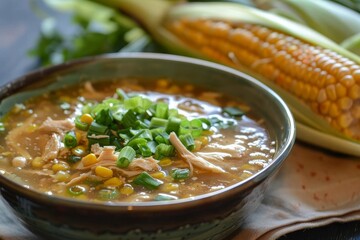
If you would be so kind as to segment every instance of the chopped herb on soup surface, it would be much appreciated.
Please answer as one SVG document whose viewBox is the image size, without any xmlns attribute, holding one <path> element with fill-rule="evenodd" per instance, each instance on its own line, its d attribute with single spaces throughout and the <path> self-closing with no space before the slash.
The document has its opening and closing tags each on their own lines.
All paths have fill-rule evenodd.
<svg viewBox="0 0 360 240">
<path fill-rule="evenodd" d="M 192 197 L 221 189 L 243 180 L 261 170 L 271 161 L 275 146 L 269 136 L 261 119 L 256 119 L 250 116 L 251 110 L 239 101 L 215 92 L 210 92 L 191 85 L 179 86 L 166 79 L 151 81 L 130 79 L 94 84 L 88 82 L 83 85 L 56 91 L 29 100 L 16 106 L 3 118 L 1 126 L 2 130 L 0 165 L 0 172 L 15 175 L 28 187 L 46 193 L 84 200 L 101 201 L 148 201 L 171 200 Z"/>
</svg>

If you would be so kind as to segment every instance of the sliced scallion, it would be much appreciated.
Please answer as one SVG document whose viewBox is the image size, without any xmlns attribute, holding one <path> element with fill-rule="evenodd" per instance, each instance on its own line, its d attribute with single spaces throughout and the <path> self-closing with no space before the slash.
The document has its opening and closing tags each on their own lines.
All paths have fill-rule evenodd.
<svg viewBox="0 0 360 240">
<path fill-rule="evenodd" d="M 163 182 L 155 178 L 154 178 L 146 172 L 143 172 L 137 176 L 133 181 L 135 184 L 143 186 L 148 189 L 150 190 L 157 189 Z"/>
<path fill-rule="evenodd" d="M 166 127 L 166 131 L 167 133 L 176 132 L 174 133 L 178 134 L 180 127 L 181 119 L 180 119 L 176 117 L 171 117 L 170 119 L 169 117 Z"/>
<path fill-rule="evenodd" d="M 223 113 L 228 116 L 231 117 L 242 117 L 245 113 L 240 109 L 236 107 L 226 107 L 224 108 L 223 109 Z"/>
<path fill-rule="evenodd" d="M 156 117 L 153 117 L 150 122 L 150 129 L 157 128 L 166 128 L 168 120 Z"/>
<path fill-rule="evenodd" d="M 169 107 L 167 103 L 161 102 L 160 102 L 156 104 L 155 115 L 158 118 L 167 119 L 168 117 L 168 111 Z"/>
<path fill-rule="evenodd" d="M 155 151 L 155 159 L 161 159 L 165 157 L 169 157 L 169 156 L 173 155 L 174 151 L 174 147 L 171 145 L 169 145 L 162 143 L 158 145 L 157 144 Z"/>
<path fill-rule="evenodd" d="M 193 137 L 190 133 L 188 133 L 184 135 L 180 135 L 179 138 L 183 145 L 190 151 L 194 150 L 195 146 L 194 138 Z"/>
<path fill-rule="evenodd" d="M 127 111 L 124 115 L 121 121 L 122 123 L 125 128 L 129 128 L 133 126 L 135 124 L 136 120 L 137 120 L 136 115 L 134 111 L 130 109 L 130 110 Z"/>
<path fill-rule="evenodd" d="M 77 140 L 76 135 L 74 131 L 70 131 L 66 133 L 64 137 L 64 143 L 65 147 L 70 148 L 76 147 L 78 143 Z"/>
<path fill-rule="evenodd" d="M 126 147 L 122 148 L 120 152 L 117 160 L 116 165 L 121 168 L 126 168 L 134 158 L 135 158 L 136 154 L 135 150 L 132 147 L 128 146 L 124 146 Z"/>
<path fill-rule="evenodd" d="M 116 93 L 119 99 L 122 100 L 128 99 L 128 97 L 124 90 L 123 90 L 119 88 L 117 90 L 116 88 Z"/>
<path fill-rule="evenodd" d="M 190 170 L 186 168 L 180 169 L 181 168 L 176 168 L 171 170 L 170 175 L 174 180 L 178 180 L 185 179 L 189 178 L 190 174 Z"/>
<path fill-rule="evenodd" d="M 89 135 L 93 134 L 93 133 L 97 135 L 102 135 L 107 134 L 108 128 L 107 126 L 97 123 L 94 120 L 89 127 L 88 134 Z"/>
<path fill-rule="evenodd" d="M 157 201 L 164 201 L 175 200 L 179 198 L 177 197 L 172 195 L 160 193 L 159 194 L 155 196 L 154 200 Z"/>
<path fill-rule="evenodd" d="M 80 120 L 80 116 L 76 116 L 74 121 L 75 123 L 75 127 L 80 130 L 85 131 L 87 131 L 89 127 L 89 124 L 85 123 Z"/>
<path fill-rule="evenodd" d="M 95 121 L 100 124 L 103 125 L 107 126 L 111 124 L 112 123 L 114 118 L 113 117 L 111 113 L 110 109 L 106 108 L 99 111 L 97 115 L 95 117 Z"/>
</svg>

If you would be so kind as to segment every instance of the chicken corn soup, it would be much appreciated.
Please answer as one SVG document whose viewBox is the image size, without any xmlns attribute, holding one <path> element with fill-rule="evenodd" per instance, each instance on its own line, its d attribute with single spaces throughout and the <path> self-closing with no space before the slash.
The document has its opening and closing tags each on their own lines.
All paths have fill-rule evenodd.
<svg viewBox="0 0 360 240">
<path fill-rule="evenodd" d="M 92 201 L 132 202 L 170 200 L 192 197 L 221 189 L 244 180 L 262 169 L 272 160 L 275 146 L 266 129 L 263 120 L 253 117 L 251 109 L 236 99 L 232 99 L 220 93 L 204 90 L 191 85 L 180 86 L 166 79 L 147 81 L 130 79 L 101 83 L 87 83 L 50 92 L 15 105 L 2 119 L 2 129 L 0 163 L 0 173 L 11 176 L 28 188 L 43 192 L 47 194 Z"/>
</svg>

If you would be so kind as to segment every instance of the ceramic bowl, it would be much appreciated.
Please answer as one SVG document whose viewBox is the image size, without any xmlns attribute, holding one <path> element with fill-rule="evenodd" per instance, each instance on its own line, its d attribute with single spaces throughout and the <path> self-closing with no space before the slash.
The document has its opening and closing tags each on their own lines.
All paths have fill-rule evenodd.
<svg viewBox="0 0 360 240">
<path fill-rule="evenodd" d="M 289 110 L 282 100 L 271 90 L 256 80 L 240 72 L 224 66 L 196 59 L 170 55 L 146 53 L 107 55 L 84 59 L 36 71 L 14 81 L 0 89 L 0 113 L 6 112 L 15 101 L 22 101 L 35 94 L 41 94 L 50 89 L 55 89 L 61 86 L 74 83 L 79 79 L 100 80 L 117 77 L 141 77 L 152 78 L 167 77 L 182 83 L 189 82 L 226 93 L 231 96 L 238 96 L 253 109 L 261 117 L 265 119 L 271 136 L 276 143 L 276 150 L 273 160 L 266 168 L 244 181 L 224 189 L 188 199 L 160 202 L 103 204 L 83 202 L 46 195 L 28 189 L 0 174 L 0 190 L 4 200 L 26 227 L 34 233 L 47 239 L 167 239 L 222 239 L 232 233 L 243 223 L 245 218 L 258 206 L 263 197 L 265 190 L 288 155 L 294 143 L 295 129 L 293 119 Z"/>
</svg>

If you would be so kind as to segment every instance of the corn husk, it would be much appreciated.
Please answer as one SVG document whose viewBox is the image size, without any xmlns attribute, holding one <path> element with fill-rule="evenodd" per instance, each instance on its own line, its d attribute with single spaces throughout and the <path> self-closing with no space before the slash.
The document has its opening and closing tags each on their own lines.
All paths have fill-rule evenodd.
<svg viewBox="0 0 360 240">
<path fill-rule="evenodd" d="M 325 48 L 331 49 L 352 60 L 357 63 L 360 63 L 360 57 L 343 48 L 333 41 L 321 34 L 305 26 L 281 17 L 252 8 L 233 3 L 191 3 L 172 5 L 165 1 L 157 0 L 147 0 L 146 3 L 141 0 L 97 0 L 103 3 L 117 7 L 133 16 L 142 23 L 155 40 L 160 43 L 173 53 L 185 55 L 216 61 L 216 59 L 209 59 L 196 50 L 182 42 L 164 27 L 165 22 L 183 18 L 198 18 L 221 19 L 236 22 L 245 22 L 262 25 L 288 34 L 295 37 Z M 297 130 L 298 138 L 309 143 L 339 152 L 360 156 L 360 151 L 354 151 L 352 147 L 356 146 L 359 150 L 360 145 L 358 141 L 354 139 L 350 139 L 330 126 L 330 124 L 314 112 L 306 105 L 293 95 L 282 89 L 269 80 L 246 68 L 239 67 L 240 70 L 253 76 L 272 88 L 284 99 L 290 108 L 299 126 Z"/>
</svg>

